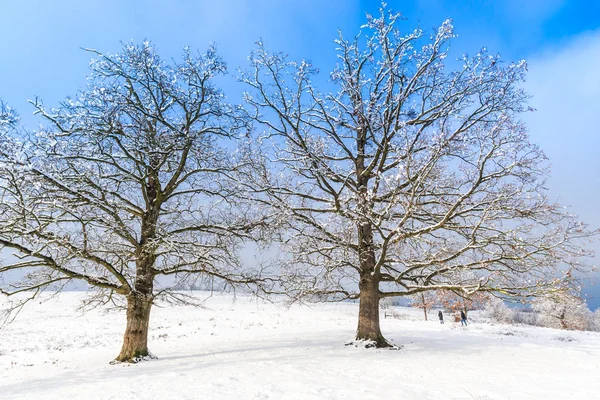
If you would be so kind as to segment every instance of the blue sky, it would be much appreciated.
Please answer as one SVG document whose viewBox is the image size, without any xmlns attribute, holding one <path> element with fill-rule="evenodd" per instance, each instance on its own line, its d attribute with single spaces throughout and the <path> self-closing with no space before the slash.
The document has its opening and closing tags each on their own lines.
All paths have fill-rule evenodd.
<svg viewBox="0 0 600 400">
<path fill-rule="evenodd" d="M 79 49 L 84 46 L 107 52 L 119 51 L 120 41 L 151 39 L 165 57 L 176 57 L 185 44 L 202 51 L 213 41 L 232 70 L 245 64 L 247 55 L 257 39 L 262 38 L 269 49 L 286 51 L 294 58 L 308 57 L 325 72 L 335 61 L 333 41 L 339 28 L 348 36 L 354 35 L 365 19 L 365 12 L 376 12 L 381 2 L 374 0 L 152 0 L 148 1 L 98 0 L 0 0 L 0 98 L 17 108 L 27 125 L 35 122 L 26 100 L 38 96 L 52 106 L 84 84 L 90 55 Z M 406 30 L 418 25 L 425 30 L 438 26 L 445 18 L 452 18 L 459 36 L 452 44 L 454 51 L 472 53 L 484 46 L 508 60 L 528 59 L 529 63 L 528 91 L 534 96 L 531 103 L 538 111 L 526 117 L 533 141 L 540 144 L 553 163 L 553 174 L 548 184 L 552 196 L 571 206 L 571 211 L 595 227 L 600 227 L 600 214 L 597 210 L 600 196 L 600 165 L 597 161 L 600 144 L 600 1 L 596 0 L 389 0 L 387 5 L 404 14 Z M 586 292 L 596 297 L 589 302 L 594 307 L 600 306 L 600 290 L 589 282 Z"/>
<path fill-rule="evenodd" d="M 339 28 L 348 35 L 354 34 L 364 21 L 365 12 L 376 12 L 380 2 L 373 0 L 198 0 L 194 1 L 174 0 L 127 1 L 117 0 L 59 0 L 55 1 L 33 0 L 0 0 L 0 90 L 4 98 L 26 113 L 23 100 L 38 95 L 47 101 L 55 101 L 73 92 L 86 73 L 89 56 L 79 48 L 88 47 L 110 52 L 118 50 L 120 41 L 151 39 L 164 54 L 175 56 L 185 44 L 202 50 L 210 42 L 216 42 L 231 68 L 242 64 L 257 38 L 263 38 L 270 48 L 284 50 L 297 57 L 308 57 L 324 67 L 335 61 L 331 42 Z M 454 48 L 461 51 L 474 52 L 485 46 L 509 59 L 528 58 L 544 49 L 563 44 L 580 34 L 600 28 L 600 2 L 594 0 L 580 1 L 546 0 L 483 0 L 449 1 L 437 0 L 397 1 L 387 3 L 407 17 L 406 29 L 419 25 L 424 29 L 433 28 L 446 18 L 453 18 L 459 35 Z"/>
</svg>

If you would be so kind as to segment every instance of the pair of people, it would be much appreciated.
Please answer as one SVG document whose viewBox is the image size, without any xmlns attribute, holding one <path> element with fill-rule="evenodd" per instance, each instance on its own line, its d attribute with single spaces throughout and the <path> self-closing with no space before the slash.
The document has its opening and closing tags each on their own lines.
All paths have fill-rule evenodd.
<svg viewBox="0 0 600 400">
<path fill-rule="evenodd" d="M 466 315 L 463 310 L 461 310 L 460 315 L 461 321 L 461 325 L 467 326 L 467 320 Z M 444 324 L 443 314 L 441 310 L 438 313 L 439 321 L 440 319 L 440 324 Z"/>
</svg>

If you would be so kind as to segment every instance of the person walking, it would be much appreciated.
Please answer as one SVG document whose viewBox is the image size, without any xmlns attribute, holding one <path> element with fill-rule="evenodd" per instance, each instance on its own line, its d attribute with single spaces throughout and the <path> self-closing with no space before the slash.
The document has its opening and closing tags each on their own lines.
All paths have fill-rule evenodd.
<svg viewBox="0 0 600 400">
<path fill-rule="evenodd" d="M 461 325 L 467 326 L 467 319 L 466 315 L 463 310 L 461 310 L 460 315 L 461 321 Z"/>
<path fill-rule="evenodd" d="M 443 314 L 441 310 L 438 312 L 438 316 L 440 323 L 440 324 L 444 324 Z"/>
</svg>

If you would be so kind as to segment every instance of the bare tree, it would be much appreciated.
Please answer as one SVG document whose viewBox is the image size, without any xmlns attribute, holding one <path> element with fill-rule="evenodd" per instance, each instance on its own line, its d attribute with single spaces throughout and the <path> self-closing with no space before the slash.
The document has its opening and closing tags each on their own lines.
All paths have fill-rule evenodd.
<svg viewBox="0 0 600 400">
<path fill-rule="evenodd" d="M 574 330 L 585 330 L 591 328 L 591 324 L 592 314 L 578 292 L 565 288 L 556 288 L 550 291 L 544 296 L 537 299 L 533 302 L 533 309 L 541 316 L 540 321 L 543 326 L 555 328 Z"/>
<path fill-rule="evenodd" d="M 590 330 L 600 332 L 600 308 L 597 308 L 590 316 Z"/>
<path fill-rule="evenodd" d="M 240 185 L 232 180 L 232 171 L 244 166 L 244 153 L 235 138 L 241 127 L 221 92 L 212 84 L 214 77 L 226 73 L 226 66 L 212 47 L 204 54 L 195 54 L 185 48 L 181 63 L 167 63 L 160 59 L 152 45 L 145 42 L 141 45 L 125 44 L 120 54 L 104 54 L 91 50 L 97 57 L 91 64 L 90 84 L 75 98 L 68 99 L 57 109 L 47 110 L 39 100 L 32 103 L 49 126 L 31 134 L 20 132 L 3 137 L 12 144 L 3 147 L 0 160 L 1 197 L 0 214 L 0 249 L 13 252 L 18 259 L 0 267 L 0 276 L 22 271 L 24 279 L 0 289 L 8 296 L 24 292 L 34 296 L 45 288 L 77 280 L 85 281 L 103 301 L 109 301 L 115 294 L 127 300 L 127 323 L 122 349 L 116 360 L 131 362 L 148 355 L 147 336 L 151 306 L 159 298 L 186 300 L 172 289 L 182 280 L 201 274 L 233 284 L 266 283 L 258 271 L 244 270 L 237 254 L 240 242 L 251 238 L 252 229 L 261 225 L 263 218 L 246 204 Z"/>
<path fill-rule="evenodd" d="M 516 320 L 517 311 L 510 309 L 502 299 L 498 297 L 491 296 L 485 304 L 484 308 L 485 312 L 484 314 L 488 317 L 494 322 L 510 324 L 517 321 Z"/>
<path fill-rule="evenodd" d="M 518 115 L 528 110 L 526 94 L 519 88 L 527 70 L 525 62 L 506 64 L 484 50 L 446 64 L 449 42 L 455 34 L 451 23 L 446 21 L 428 37 L 419 29 L 403 34 L 398 30 L 400 16 L 382 9 L 379 18 L 369 16 L 363 32 L 349 41 L 341 35 L 336 41 L 338 64 L 329 76 L 336 91 L 322 94 L 313 82 L 317 70 L 309 61 L 290 62 L 285 54 L 268 52 L 260 41 L 250 57 L 251 67 L 241 78 L 249 88 L 245 96 L 249 115 L 264 131 L 261 151 L 269 167 L 252 182 L 270 197 L 266 201 L 291 220 L 285 247 L 291 256 L 283 270 L 289 289 L 299 295 L 319 300 L 360 299 L 357 338 L 380 348 L 389 345 L 380 332 L 378 303 L 381 298 L 411 295 L 430 290 L 451 290 L 467 295 L 483 291 L 499 291 L 508 296 L 529 296 L 552 284 L 562 266 L 582 269 L 580 240 L 591 234 L 560 206 L 549 201 L 543 185 L 547 172 L 542 151 L 531 143 Z M 462 279 L 458 271 L 471 271 L 472 278 Z"/>
<path fill-rule="evenodd" d="M 411 303 L 410 301 L 411 306 L 422 309 L 424 314 L 424 320 L 427 321 L 428 319 L 427 312 L 434 306 L 440 302 L 437 296 L 437 292 L 433 291 L 423 291 L 410 296 Z"/>
<path fill-rule="evenodd" d="M 485 308 L 486 304 L 490 301 L 491 297 L 487 291 L 480 291 L 468 294 L 464 294 L 456 291 L 442 290 L 437 293 L 437 298 L 441 305 L 449 312 L 458 313 L 462 310 L 467 315 L 470 310 L 480 310 Z"/>
</svg>

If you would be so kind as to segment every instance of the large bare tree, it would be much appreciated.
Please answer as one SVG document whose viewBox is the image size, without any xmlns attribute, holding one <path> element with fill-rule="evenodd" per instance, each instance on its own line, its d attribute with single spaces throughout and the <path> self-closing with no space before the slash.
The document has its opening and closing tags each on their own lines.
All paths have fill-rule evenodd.
<svg viewBox="0 0 600 400">
<path fill-rule="evenodd" d="M 248 115 L 264 133 L 258 142 L 268 168 L 254 178 L 253 184 L 269 196 L 263 200 L 281 211 L 290 221 L 284 248 L 291 254 L 282 269 L 289 292 L 319 300 L 360 299 L 356 339 L 367 341 L 368 346 L 389 347 L 379 328 L 379 300 L 386 297 L 411 295 L 430 290 L 450 290 L 466 297 L 481 290 L 508 296 L 530 296 L 571 275 L 563 273 L 571 268 L 584 269 L 582 243 L 591 233 L 560 206 L 549 201 L 543 183 L 548 173 L 543 152 L 530 141 L 519 114 L 528 111 L 527 96 L 520 88 L 526 69 L 525 61 L 507 64 L 485 50 L 447 62 L 450 40 L 455 36 L 451 21 L 446 21 L 429 36 L 419 29 L 403 33 L 399 30 L 400 16 L 383 8 L 379 17 L 369 16 L 362 33 L 349 40 L 340 35 L 336 42 L 338 62 L 329 79 L 333 92 L 320 92 L 314 82 L 316 69 L 309 61 L 293 62 L 284 54 L 267 52 L 261 42 L 250 57 L 251 69 L 242 72 L 241 80 L 249 87 L 245 96 Z"/>
<path fill-rule="evenodd" d="M 47 110 L 39 100 L 32 103 L 46 122 L 46 127 L 32 133 L 21 131 L 3 134 L 0 158 L 0 249 L 17 257 L 8 259 L 0 268 L 0 275 L 7 277 L 1 291 L 9 296 L 24 292 L 34 295 L 50 286 L 57 288 L 72 280 L 84 280 L 105 302 L 115 294 L 127 299 L 127 323 L 122 349 L 116 360 L 131 362 L 148 355 L 147 336 L 151 305 L 161 296 L 182 300 L 173 289 L 182 280 L 201 274 L 233 284 L 261 283 L 260 271 L 245 270 L 236 253 L 242 240 L 251 238 L 252 229 L 261 225 L 262 217 L 245 205 L 245 197 L 231 177 L 233 171 L 244 166 L 244 153 L 235 138 L 241 127 L 221 91 L 213 85 L 214 77 L 226 73 L 226 66 L 212 47 L 204 54 L 195 54 L 186 49 L 181 62 L 165 63 L 150 43 L 124 45 L 119 54 L 95 53 L 88 85 L 74 98 L 65 100 L 58 109 Z M 15 282 L 10 276 L 24 276 Z"/>
</svg>

